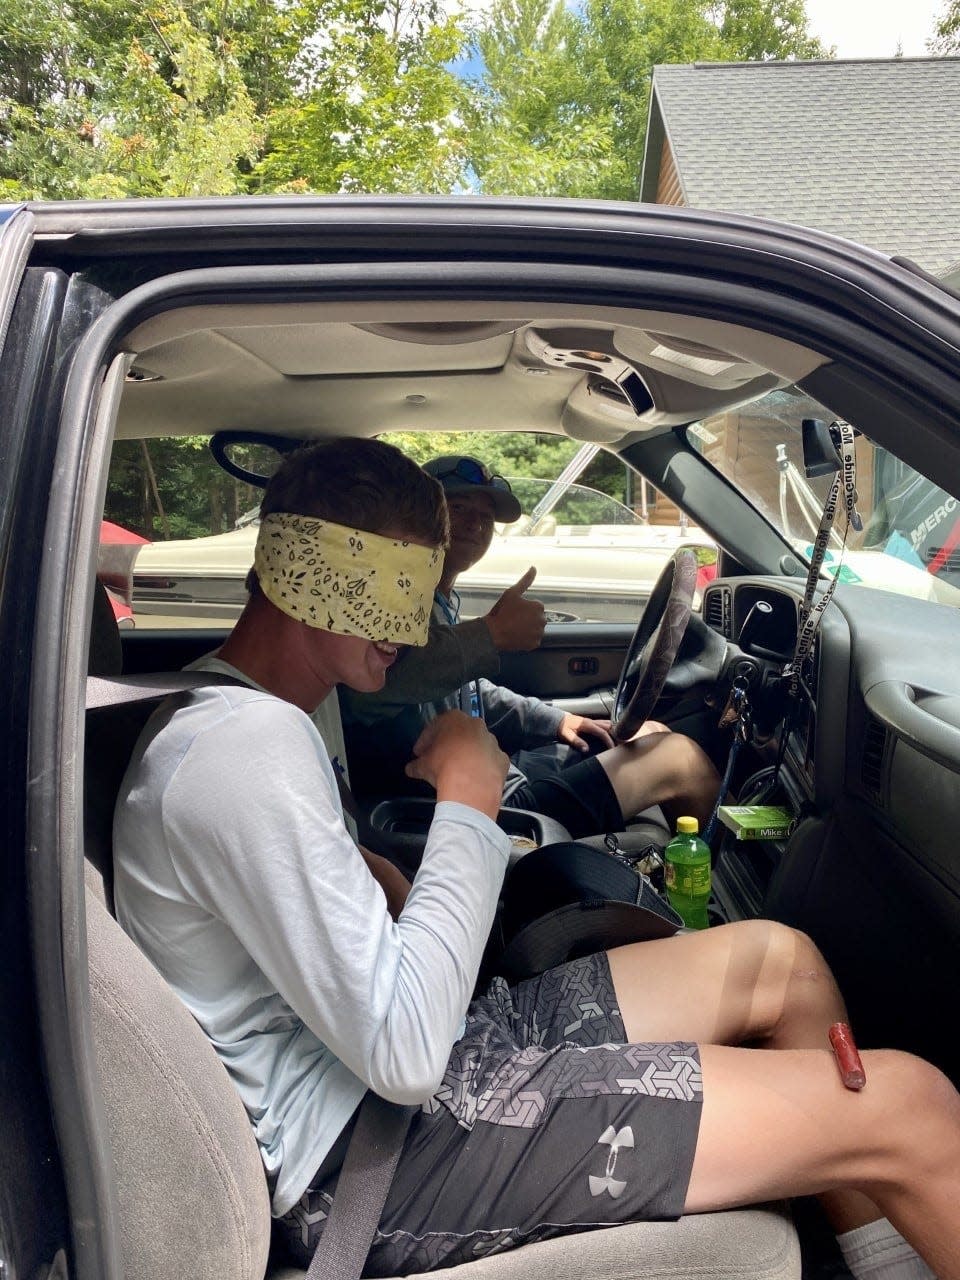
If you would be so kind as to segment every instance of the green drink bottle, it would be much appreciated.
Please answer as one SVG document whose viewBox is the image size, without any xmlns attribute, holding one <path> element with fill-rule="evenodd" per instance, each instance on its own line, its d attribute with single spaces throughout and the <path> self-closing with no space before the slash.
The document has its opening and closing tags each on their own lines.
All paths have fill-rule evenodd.
<svg viewBox="0 0 960 1280">
<path fill-rule="evenodd" d="M 677 821 L 677 833 L 664 850 L 665 870 L 665 882 L 670 903 L 690 929 L 703 929 L 708 927 L 709 921 L 707 908 L 711 890 L 711 856 L 709 847 L 698 835 L 698 820 L 692 817 L 680 817 Z"/>
</svg>

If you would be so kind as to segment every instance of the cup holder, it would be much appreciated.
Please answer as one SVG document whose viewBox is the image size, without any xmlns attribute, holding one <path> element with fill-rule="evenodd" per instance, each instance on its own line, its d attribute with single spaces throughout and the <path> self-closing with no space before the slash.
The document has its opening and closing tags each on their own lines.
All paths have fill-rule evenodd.
<svg viewBox="0 0 960 1280">
<path fill-rule="evenodd" d="M 415 870 L 420 861 L 434 813 L 435 800 L 423 797 L 401 797 L 378 801 L 370 811 L 368 820 L 376 839 L 377 850 L 391 856 L 406 869 Z M 511 837 L 510 864 L 541 845 L 564 842 L 570 838 L 565 828 L 546 816 L 525 810 L 505 807 L 500 809 L 496 823 Z"/>
</svg>

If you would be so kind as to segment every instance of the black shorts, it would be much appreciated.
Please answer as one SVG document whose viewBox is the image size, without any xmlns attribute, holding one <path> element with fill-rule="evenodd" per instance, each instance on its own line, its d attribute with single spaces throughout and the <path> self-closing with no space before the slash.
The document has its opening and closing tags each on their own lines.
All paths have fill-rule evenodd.
<svg viewBox="0 0 960 1280">
<path fill-rule="evenodd" d="M 516 754 L 513 758 L 518 768 L 526 775 L 527 781 L 504 799 L 504 805 L 545 814 L 561 824 L 574 839 L 592 835 L 624 830 L 625 824 L 616 795 L 606 773 L 595 757 L 558 744 Z"/>
<path fill-rule="evenodd" d="M 605 953 L 573 962 L 511 988 L 500 978 L 469 1008 L 465 1034 L 455 1046 L 441 1088 L 414 1117 L 371 1249 L 365 1275 L 392 1276 L 447 1267 L 535 1240 L 629 1221 L 675 1219 L 682 1213 L 698 1134 L 702 1094 L 699 1052 L 693 1043 L 626 1045 Z M 298 1264 L 306 1266 L 321 1232 L 339 1172 L 319 1176 L 278 1226 Z"/>
</svg>

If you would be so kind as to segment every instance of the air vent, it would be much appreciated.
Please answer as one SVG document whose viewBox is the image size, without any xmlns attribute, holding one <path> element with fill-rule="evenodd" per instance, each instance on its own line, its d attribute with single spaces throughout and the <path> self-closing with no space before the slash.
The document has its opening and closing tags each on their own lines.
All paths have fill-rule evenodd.
<svg viewBox="0 0 960 1280">
<path fill-rule="evenodd" d="M 878 800 L 882 798 L 883 792 L 884 765 L 887 741 L 887 732 L 884 726 L 872 717 L 868 717 L 868 721 L 864 737 L 861 765 L 861 780 L 865 788 Z"/>
<path fill-rule="evenodd" d="M 705 594 L 703 608 L 703 616 L 708 626 L 730 640 L 731 635 L 731 609 L 729 589 L 724 587 L 715 587 L 709 589 Z"/>
<path fill-rule="evenodd" d="M 590 394 L 596 394 L 614 400 L 627 407 L 631 407 L 629 399 L 623 390 L 617 383 L 597 377 L 590 379 L 589 386 Z"/>
<path fill-rule="evenodd" d="M 820 635 L 818 631 L 815 635 L 806 663 L 806 683 L 811 699 L 816 700 L 818 693 L 820 669 Z"/>
</svg>

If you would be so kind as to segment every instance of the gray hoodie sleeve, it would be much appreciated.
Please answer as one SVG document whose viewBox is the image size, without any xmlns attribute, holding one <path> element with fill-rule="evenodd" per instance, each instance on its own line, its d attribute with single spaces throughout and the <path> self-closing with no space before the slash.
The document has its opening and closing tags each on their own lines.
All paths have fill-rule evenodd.
<svg viewBox="0 0 960 1280">
<path fill-rule="evenodd" d="M 427 646 L 409 648 L 388 672 L 384 690 L 370 694 L 358 694 L 340 687 L 341 702 L 350 718 L 361 724 L 369 725 L 384 717 L 397 714 L 403 706 L 437 702 L 479 677 L 498 675 L 501 661 L 483 617 L 452 625 L 435 620 L 431 621 Z"/>
<path fill-rule="evenodd" d="M 560 724 L 564 716 L 564 711 L 535 697 L 524 697 L 482 678 L 479 682 L 485 721 L 504 751 L 509 755 L 524 748 L 529 749 L 555 741 Z"/>
</svg>

